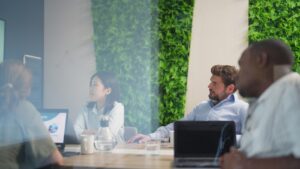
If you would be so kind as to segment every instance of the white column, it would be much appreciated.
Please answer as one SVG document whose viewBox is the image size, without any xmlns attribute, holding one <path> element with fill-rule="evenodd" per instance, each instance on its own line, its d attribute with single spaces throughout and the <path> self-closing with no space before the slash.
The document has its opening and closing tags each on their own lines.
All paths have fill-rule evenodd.
<svg viewBox="0 0 300 169">
<path fill-rule="evenodd" d="M 73 118 L 81 109 L 87 100 L 88 96 L 89 78 L 96 71 L 93 41 L 93 30 L 91 12 L 91 2 L 87 0 L 45 0 L 44 5 L 45 10 L 44 31 L 44 46 L 45 44 L 44 53 L 44 107 L 51 108 L 68 108 L 70 111 L 70 117 Z"/>
<path fill-rule="evenodd" d="M 241 52 L 247 47 L 248 13 L 248 0 L 195 0 L 195 4 L 193 20 L 192 35 L 190 54 L 188 78 L 187 94 L 186 109 L 186 113 L 188 113 L 198 104 L 202 101 L 208 99 L 208 89 L 207 87 L 211 76 L 210 67 L 216 64 L 222 64 L 237 65 Z"/>
</svg>

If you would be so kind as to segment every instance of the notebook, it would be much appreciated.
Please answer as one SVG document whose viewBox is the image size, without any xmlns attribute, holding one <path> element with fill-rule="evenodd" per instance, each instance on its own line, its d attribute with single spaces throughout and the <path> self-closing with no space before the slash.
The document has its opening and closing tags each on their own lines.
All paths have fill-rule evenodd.
<svg viewBox="0 0 300 169">
<path fill-rule="evenodd" d="M 68 109 L 39 109 L 43 121 L 53 141 L 56 145 L 59 150 L 59 151 L 63 152 L 64 151 L 65 143 L 65 136 L 66 126 L 68 114 Z"/>
<path fill-rule="evenodd" d="M 178 121 L 174 123 L 174 160 L 173 165 L 178 168 L 184 167 L 193 168 L 219 168 L 219 157 L 225 153 L 229 151 L 231 146 L 235 146 L 236 142 L 235 129 L 235 123 L 232 121 Z"/>
</svg>

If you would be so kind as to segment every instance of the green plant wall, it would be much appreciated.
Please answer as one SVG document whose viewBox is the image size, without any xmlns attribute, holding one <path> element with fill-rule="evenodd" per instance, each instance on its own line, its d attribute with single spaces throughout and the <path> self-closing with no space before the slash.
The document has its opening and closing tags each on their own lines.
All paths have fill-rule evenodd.
<svg viewBox="0 0 300 169">
<path fill-rule="evenodd" d="M 295 57 L 295 62 L 293 68 L 294 71 L 300 72 L 300 0 L 274 0 L 270 1 L 262 0 L 249 0 L 249 42 L 257 41 L 268 38 L 276 38 L 281 39 L 290 46 L 294 53 Z"/>
<path fill-rule="evenodd" d="M 157 128 L 159 124 L 165 124 L 178 119 L 183 116 L 186 88 L 187 71 L 192 18 L 193 0 L 92 0 L 92 10 L 97 70 L 104 70 L 114 72 L 119 80 L 121 89 L 121 101 L 125 106 L 125 125 L 138 127 L 139 132 L 146 133 L 152 132 Z"/>
<path fill-rule="evenodd" d="M 159 116 L 160 124 L 164 125 L 179 119 L 184 115 L 185 104 L 188 67 L 192 23 L 194 0 L 159 0 L 158 6 L 159 44 L 159 85 L 160 89 Z"/>
<path fill-rule="evenodd" d="M 151 129 L 158 126 L 158 71 L 158 60 L 157 56 L 158 44 L 157 38 L 153 35 L 156 24 L 156 15 L 154 10 L 152 10 L 152 6 L 156 6 L 155 1 L 149 0 L 92 0 L 92 10 L 94 33 L 94 39 L 96 58 L 96 62 L 97 70 L 113 71 L 116 75 L 120 84 L 121 100 L 125 107 L 125 126 L 136 126 L 140 132 L 150 132 Z"/>
</svg>

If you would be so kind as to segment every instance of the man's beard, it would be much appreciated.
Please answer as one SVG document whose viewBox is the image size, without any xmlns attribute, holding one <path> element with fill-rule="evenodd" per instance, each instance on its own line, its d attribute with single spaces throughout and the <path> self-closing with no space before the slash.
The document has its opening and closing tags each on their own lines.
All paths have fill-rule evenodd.
<svg viewBox="0 0 300 169">
<path fill-rule="evenodd" d="M 214 92 L 212 91 L 211 90 L 208 96 L 210 100 L 211 100 L 214 105 L 218 104 L 218 103 L 227 97 L 225 92 L 221 94 L 223 95 L 222 96 L 214 95 Z M 224 96 L 224 98 L 221 97 Z"/>
</svg>

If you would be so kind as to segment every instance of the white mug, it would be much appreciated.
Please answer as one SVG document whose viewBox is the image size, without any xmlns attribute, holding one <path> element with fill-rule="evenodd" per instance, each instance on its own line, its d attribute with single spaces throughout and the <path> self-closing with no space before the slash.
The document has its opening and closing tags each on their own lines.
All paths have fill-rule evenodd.
<svg viewBox="0 0 300 169">
<path fill-rule="evenodd" d="M 90 154 L 94 153 L 94 145 L 95 135 L 89 134 L 85 134 L 81 135 L 81 154 Z"/>
<path fill-rule="evenodd" d="M 170 143 L 173 148 L 174 146 L 174 131 L 169 131 L 170 137 Z"/>
</svg>

